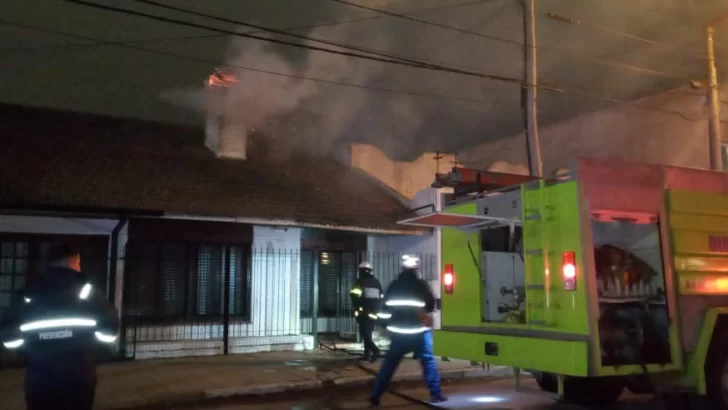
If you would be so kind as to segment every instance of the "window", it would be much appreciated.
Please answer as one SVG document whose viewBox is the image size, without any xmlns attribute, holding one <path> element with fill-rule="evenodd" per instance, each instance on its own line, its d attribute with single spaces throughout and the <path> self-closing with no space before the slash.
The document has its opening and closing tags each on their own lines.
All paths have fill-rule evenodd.
<svg viewBox="0 0 728 410">
<path fill-rule="evenodd" d="M 301 256 L 299 286 L 299 296 L 301 309 L 300 313 L 301 317 L 313 317 L 313 274 L 316 252 L 310 251 L 302 251 Z"/>
<path fill-rule="evenodd" d="M 313 269 L 318 268 L 318 309 L 317 316 L 323 317 L 347 316 L 351 314 L 351 304 L 349 292 L 357 278 L 358 252 L 327 252 L 303 251 L 301 261 L 300 291 L 301 309 L 301 317 L 312 317 L 311 305 L 313 297 Z"/>
<path fill-rule="evenodd" d="M 133 292 L 123 292 L 128 295 L 129 315 L 144 316 L 169 317 L 183 316 L 186 310 L 187 276 L 187 251 L 185 245 L 173 244 L 135 243 L 128 247 L 128 256 L 126 274 L 126 289 L 133 289 Z"/>
<path fill-rule="evenodd" d="M 250 281 L 248 263 L 249 253 L 246 247 L 239 246 L 182 244 L 135 242 L 129 245 L 126 279 L 128 287 L 135 289 L 135 292 L 124 293 L 130 296 L 125 302 L 129 305 L 126 310 L 130 315 L 156 319 L 167 318 L 181 318 L 194 316 L 219 317 L 224 314 L 226 285 L 229 304 L 228 312 L 231 316 L 248 318 L 250 310 Z"/>
<path fill-rule="evenodd" d="M 229 307 L 228 311 L 231 316 L 247 316 L 249 311 L 249 299 L 248 295 L 249 285 L 247 271 L 248 256 L 242 246 L 199 246 L 197 254 L 197 269 L 196 273 L 197 281 L 197 315 L 221 315 L 224 311 L 224 288 L 228 286 Z M 229 275 L 229 285 L 225 282 Z"/>
<path fill-rule="evenodd" d="M 13 294 L 24 286 L 29 264 L 29 246 L 28 242 L 14 241 L 2 241 L 0 244 L 0 315 L 8 308 Z"/>
<path fill-rule="evenodd" d="M 71 243 L 79 247 L 81 254 L 81 266 L 83 271 L 93 282 L 95 287 L 102 289 L 106 288 L 108 272 L 108 238 L 104 236 L 50 235 L 28 234 L 12 234 L 2 233 L 0 237 L 0 315 L 8 307 L 12 294 L 23 288 L 27 280 L 42 273 L 47 265 L 47 254 L 51 245 L 58 243 Z"/>
</svg>

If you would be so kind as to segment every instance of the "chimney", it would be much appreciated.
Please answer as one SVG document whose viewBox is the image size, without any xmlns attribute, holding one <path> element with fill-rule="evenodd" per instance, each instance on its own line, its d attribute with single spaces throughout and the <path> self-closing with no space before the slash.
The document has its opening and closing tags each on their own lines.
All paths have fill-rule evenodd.
<svg viewBox="0 0 728 410">
<path fill-rule="evenodd" d="M 205 83 L 207 102 L 205 145 L 219 158 L 246 159 L 247 130 L 241 120 L 227 111 L 227 99 L 230 88 L 237 83 L 237 79 L 231 74 L 216 69 L 214 73 L 209 76 Z"/>
</svg>

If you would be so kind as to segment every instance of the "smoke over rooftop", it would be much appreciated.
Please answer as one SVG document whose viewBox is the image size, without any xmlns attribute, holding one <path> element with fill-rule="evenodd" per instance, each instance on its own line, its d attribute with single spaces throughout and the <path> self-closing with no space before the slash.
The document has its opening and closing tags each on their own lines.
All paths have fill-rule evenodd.
<svg viewBox="0 0 728 410">
<path fill-rule="evenodd" d="M 276 141 L 277 151 L 329 153 L 341 141 L 357 141 L 376 145 L 392 158 L 406 160 L 428 151 L 461 152 L 482 143 L 518 134 L 523 130 L 520 85 L 357 59 L 309 50 L 303 50 L 242 38 L 232 38 L 224 69 L 236 77 L 225 97 L 211 106 L 201 87 L 194 90 L 172 90 L 164 95 L 167 99 L 221 114 L 226 122 L 238 124 L 236 131 L 242 139 L 253 130 Z M 587 98 L 583 94 L 626 100 L 686 84 L 691 78 L 703 78 L 704 62 L 690 53 L 679 53 L 601 30 L 597 26 L 677 44 L 698 54 L 702 53 L 702 32 L 697 23 L 715 9 L 718 3 L 697 7 L 687 0 L 635 0 L 626 4 L 610 2 L 553 0 L 538 3 L 539 75 L 543 84 L 555 84 L 567 92 L 540 91 L 539 113 L 541 126 L 611 105 L 603 99 Z M 423 1 L 381 0 L 358 3 L 399 13 L 431 9 L 410 16 L 481 34 L 471 35 L 362 11 L 332 2 L 321 4 L 319 27 L 295 31 L 313 38 L 324 39 L 427 60 L 469 70 L 515 77 L 523 76 L 523 48 L 516 43 L 523 41 L 521 4 L 515 1 L 494 0 L 457 7 L 470 1 L 441 0 Z M 564 24 L 544 16 L 548 12 L 580 19 L 581 24 Z M 402 94 L 366 88 L 404 90 Z M 445 98 L 411 95 L 406 92 L 440 96 Z M 280 29 L 281 25 L 258 23 Z"/>
</svg>

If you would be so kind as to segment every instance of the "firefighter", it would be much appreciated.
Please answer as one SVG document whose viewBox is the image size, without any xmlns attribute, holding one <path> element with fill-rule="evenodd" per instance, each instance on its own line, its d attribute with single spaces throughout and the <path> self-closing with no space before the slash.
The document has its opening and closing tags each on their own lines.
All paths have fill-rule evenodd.
<svg viewBox="0 0 728 410">
<path fill-rule="evenodd" d="M 359 276 L 357 282 L 351 290 L 350 294 L 355 315 L 358 323 L 359 333 L 364 345 L 364 355 L 363 359 L 372 362 L 376 361 L 380 354 L 380 351 L 373 341 L 372 334 L 376 323 L 377 323 L 380 304 L 383 294 L 383 290 L 380 282 L 372 274 L 373 270 L 370 262 L 364 261 L 358 266 Z"/>
<path fill-rule="evenodd" d="M 394 372 L 405 355 L 412 351 L 419 358 L 431 397 L 431 402 L 436 403 L 443 402 L 448 399 L 442 394 L 439 373 L 433 352 L 432 321 L 431 315 L 435 307 L 435 298 L 427 282 L 419 278 L 418 273 L 419 261 L 417 257 L 405 256 L 402 263 L 402 270 L 399 276 L 388 288 L 383 299 L 384 303 L 380 316 L 391 336 L 391 344 L 378 373 L 370 400 L 371 407 L 378 407 L 382 395 L 388 387 Z"/>
<path fill-rule="evenodd" d="M 97 344 L 109 344 L 115 342 L 118 332 L 118 319 L 116 311 L 105 299 L 103 290 L 95 288 L 81 272 L 80 253 L 70 245 L 59 245 L 51 248 L 48 256 L 49 265 L 44 275 L 31 282 L 16 295 L 0 324 L 0 339 L 6 349 L 17 349 L 26 356 L 27 368 L 25 382 L 26 405 L 28 410 L 91 410 L 94 404 L 96 384 L 96 367 L 92 356 Z"/>
</svg>

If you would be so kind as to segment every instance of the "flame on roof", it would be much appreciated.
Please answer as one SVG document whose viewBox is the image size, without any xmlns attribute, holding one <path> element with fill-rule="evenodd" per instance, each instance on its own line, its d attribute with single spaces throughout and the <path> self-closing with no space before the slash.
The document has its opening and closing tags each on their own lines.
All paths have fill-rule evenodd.
<svg viewBox="0 0 728 410">
<path fill-rule="evenodd" d="M 233 74 L 220 71 L 219 69 L 215 69 L 215 71 L 207 78 L 206 85 L 210 87 L 228 87 L 234 84 L 238 81 L 236 77 Z"/>
</svg>

